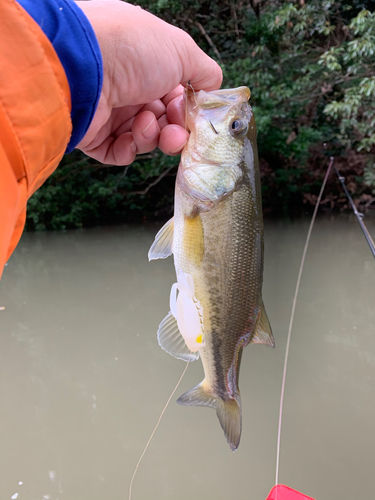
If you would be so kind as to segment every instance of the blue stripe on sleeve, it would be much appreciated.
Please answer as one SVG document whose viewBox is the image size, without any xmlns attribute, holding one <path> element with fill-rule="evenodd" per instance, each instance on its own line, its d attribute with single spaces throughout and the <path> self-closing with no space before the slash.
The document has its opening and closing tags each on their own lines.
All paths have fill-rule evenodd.
<svg viewBox="0 0 375 500">
<path fill-rule="evenodd" d="M 73 131 L 66 152 L 71 152 L 83 138 L 92 120 L 100 97 L 103 80 L 103 64 L 99 45 L 90 23 L 80 8 L 72 0 L 18 0 L 19 3 L 39 25 L 51 42 L 63 66 L 70 86 L 72 106 L 71 116 L 73 127 Z"/>
</svg>

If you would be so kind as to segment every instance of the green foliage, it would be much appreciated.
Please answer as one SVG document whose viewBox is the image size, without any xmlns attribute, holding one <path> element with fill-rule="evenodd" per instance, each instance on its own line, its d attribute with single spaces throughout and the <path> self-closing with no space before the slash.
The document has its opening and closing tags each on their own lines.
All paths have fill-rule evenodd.
<svg viewBox="0 0 375 500">
<path fill-rule="evenodd" d="M 92 160 L 88 160 L 80 151 L 75 151 L 71 154 L 66 156 L 57 170 L 35 194 L 29 200 L 26 226 L 28 230 L 47 230 L 77 228 L 97 225 L 119 223 L 125 221 L 139 221 L 149 217 L 161 216 L 165 217 L 170 214 L 173 201 L 173 186 L 178 159 L 157 153 L 135 162 L 129 167 L 114 167 L 106 168 Z M 162 176 L 164 183 L 164 189 L 158 186 L 151 190 L 150 185 Z"/>
<path fill-rule="evenodd" d="M 338 139 L 350 148 L 353 144 L 359 152 L 363 150 L 370 152 L 375 144 L 375 79 L 374 72 L 375 50 L 375 14 L 362 9 L 357 16 L 352 19 L 348 26 L 348 30 L 352 37 L 337 47 L 333 47 L 321 56 L 319 63 L 332 70 L 333 76 L 341 86 L 334 99 L 324 107 L 324 113 L 339 122 L 339 128 Z"/>
<path fill-rule="evenodd" d="M 191 33 L 201 46 L 223 66 L 225 87 L 248 85 L 252 92 L 252 104 L 256 118 L 260 157 L 272 168 L 263 179 L 265 203 L 275 208 L 275 198 L 271 199 L 272 185 L 279 186 L 278 197 L 300 204 L 304 193 L 316 190 L 315 174 L 311 169 L 317 150 L 323 150 L 323 143 L 328 144 L 328 153 L 348 157 L 348 151 L 374 154 L 375 134 L 375 16 L 371 11 L 375 5 L 373 1 L 345 0 L 341 2 L 314 0 L 305 1 L 253 0 L 248 3 L 228 1 L 215 2 L 205 1 L 198 4 L 193 1 L 177 2 L 173 0 L 160 2 L 139 2 L 145 7 Z M 290 192 L 299 193 L 299 197 L 290 198 Z M 360 179 L 357 161 L 356 178 Z M 205 35 L 199 27 L 198 23 L 204 26 Z M 350 171 L 350 163 L 343 167 Z M 280 169 L 288 173 L 280 176 Z M 313 169 L 320 169 L 315 163 Z"/>
<path fill-rule="evenodd" d="M 315 199 L 329 154 L 337 156 L 340 169 L 348 176 L 356 196 L 364 201 L 375 188 L 375 29 L 374 0 L 288 0 L 213 0 L 138 0 L 138 4 L 167 21 L 189 32 L 201 47 L 222 65 L 224 76 L 223 87 L 248 85 L 252 93 L 251 101 L 256 119 L 262 171 L 263 200 L 267 209 L 288 211 L 292 208 L 298 212 Z M 173 182 L 165 177 L 144 195 L 128 193 L 140 191 L 157 180 L 159 175 L 177 160 L 158 155 L 136 163 L 122 177 L 123 169 L 99 169 L 89 161 L 82 169 L 75 158 L 72 167 L 68 156 L 61 168 L 30 201 L 28 227 L 35 229 L 69 227 L 123 220 L 143 214 L 153 216 L 163 210 L 170 210 L 173 196 Z M 332 181 L 327 195 L 331 205 L 341 203 L 336 182 Z"/>
<path fill-rule="evenodd" d="M 375 196 L 375 163 L 373 160 L 369 160 L 364 170 L 364 180 L 367 185 L 371 187 L 372 187 L 372 192 Z"/>
</svg>

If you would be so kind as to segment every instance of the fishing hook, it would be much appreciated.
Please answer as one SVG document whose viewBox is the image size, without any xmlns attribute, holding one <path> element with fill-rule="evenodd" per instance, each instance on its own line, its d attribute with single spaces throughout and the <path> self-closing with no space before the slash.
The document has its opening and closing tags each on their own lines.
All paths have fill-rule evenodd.
<svg viewBox="0 0 375 500">
<path fill-rule="evenodd" d="M 219 135 L 219 133 L 215 128 L 211 121 L 209 119 L 209 122 L 212 128 L 217 135 Z"/>
</svg>

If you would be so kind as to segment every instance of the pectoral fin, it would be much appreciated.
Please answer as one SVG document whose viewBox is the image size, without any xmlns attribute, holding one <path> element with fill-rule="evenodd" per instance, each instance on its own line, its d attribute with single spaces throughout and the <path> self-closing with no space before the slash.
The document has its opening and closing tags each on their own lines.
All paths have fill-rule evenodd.
<svg viewBox="0 0 375 500">
<path fill-rule="evenodd" d="M 261 305 L 261 312 L 255 328 L 255 332 L 250 341 L 252 343 L 258 343 L 263 344 L 269 346 L 273 348 L 275 347 L 275 343 L 272 331 L 263 302 L 262 300 Z"/>
<path fill-rule="evenodd" d="M 200 215 L 197 214 L 193 217 L 185 217 L 184 221 L 183 240 L 183 248 L 186 256 L 189 261 L 193 264 L 198 267 L 201 265 L 203 259 L 204 251 L 204 234 L 202 222 Z"/>
<path fill-rule="evenodd" d="M 176 358 L 186 361 L 193 361 L 199 358 L 199 352 L 191 352 L 188 348 L 182 335 L 179 330 L 176 319 L 170 311 L 160 324 L 157 334 L 158 341 L 163 350 L 164 350 Z"/>
<path fill-rule="evenodd" d="M 165 259 L 173 253 L 173 247 L 174 225 L 174 218 L 172 217 L 158 232 L 148 254 L 149 261 L 159 259 Z"/>
</svg>

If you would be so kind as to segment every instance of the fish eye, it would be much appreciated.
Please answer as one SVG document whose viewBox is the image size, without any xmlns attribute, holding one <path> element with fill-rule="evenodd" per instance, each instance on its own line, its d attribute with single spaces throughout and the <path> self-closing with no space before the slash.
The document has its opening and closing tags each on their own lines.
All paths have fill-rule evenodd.
<svg viewBox="0 0 375 500">
<path fill-rule="evenodd" d="M 230 131 L 232 135 L 239 136 L 245 135 L 248 129 L 248 124 L 244 120 L 238 119 L 234 119 L 231 124 L 230 127 Z"/>
</svg>

